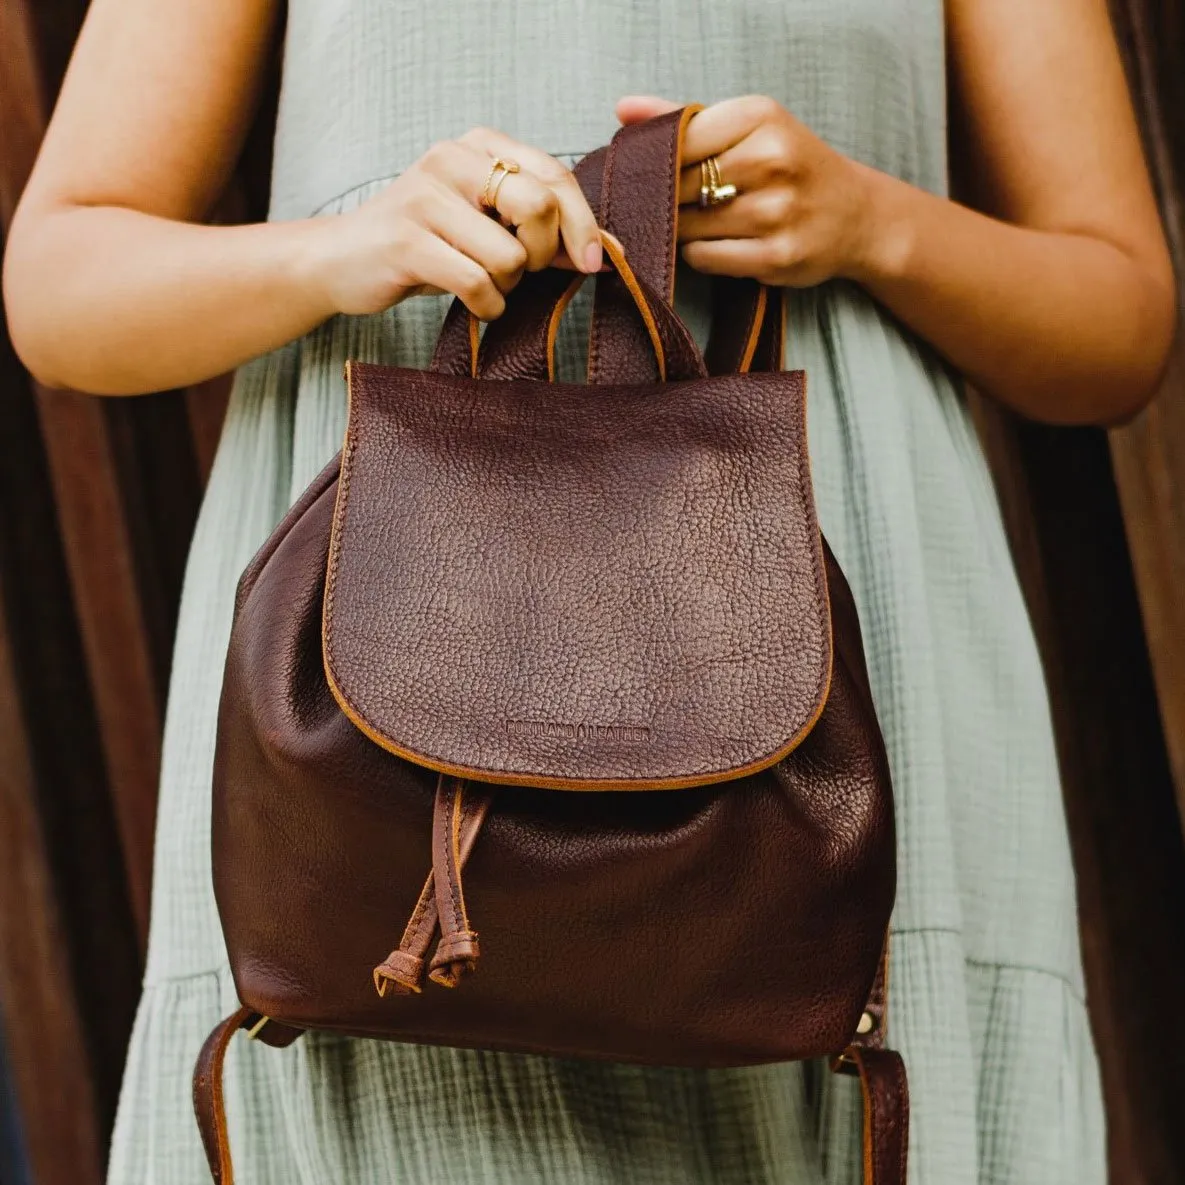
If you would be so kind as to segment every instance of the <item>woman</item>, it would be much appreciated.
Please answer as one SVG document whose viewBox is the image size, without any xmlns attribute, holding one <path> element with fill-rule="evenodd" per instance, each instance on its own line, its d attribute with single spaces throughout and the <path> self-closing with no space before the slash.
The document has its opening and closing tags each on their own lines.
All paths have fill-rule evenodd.
<svg viewBox="0 0 1185 1185">
<path fill-rule="evenodd" d="M 338 447 L 344 416 L 341 361 L 349 355 L 424 365 L 444 306 L 424 292 L 457 293 L 480 318 L 495 318 L 522 271 L 557 262 L 591 272 L 601 265 L 593 217 L 563 166 L 608 139 L 615 126 L 693 99 L 712 104 L 691 122 L 684 200 L 692 204 L 707 155 L 740 196 L 707 211 L 685 205 L 678 224 L 686 263 L 700 272 L 753 276 L 791 288 L 788 361 L 811 373 L 811 451 L 822 525 L 855 590 L 898 796 L 901 854 L 890 1027 L 910 1067 L 914 1105 L 911 1181 L 921 1184 L 1103 1182 L 1105 1157 L 1098 1075 L 1084 1007 L 1072 877 L 1041 669 L 956 371 L 1019 412 L 1055 423 L 1113 422 L 1135 413 L 1154 390 L 1174 324 L 1172 277 L 1103 0 L 816 0 L 411 3 L 407 0 L 290 0 L 269 224 L 199 227 L 240 146 L 278 17 L 277 0 L 94 0 L 44 147 L 13 229 L 5 276 L 14 343 L 42 382 L 113 395 L 186 385 L 243 363 L 193 548 L 178 637 L 165 751 L 150 959 L 111 1157 L 113 1185 L 194 1185 L 207 1179 L 186 1092 L 199 1042 L 234 1002 L 210 887 L 207 826 L 214 717 L 236 576 L 285 508 Z M 859 1180 L 859 1101 L 852 1082 L 793 1065 L 699 1074 L 359 1042 L 314 1034 L 284 1052 L 236 1046 L 228 1099 L 240 1181 L 267 1183 L 839 1183 Z M 947 200 L 947 66 L 965 186 L 982 213 Z M 497 221 L 478 212 L 495 156 L 521 164 L 497 186 Z"/>
</svg>

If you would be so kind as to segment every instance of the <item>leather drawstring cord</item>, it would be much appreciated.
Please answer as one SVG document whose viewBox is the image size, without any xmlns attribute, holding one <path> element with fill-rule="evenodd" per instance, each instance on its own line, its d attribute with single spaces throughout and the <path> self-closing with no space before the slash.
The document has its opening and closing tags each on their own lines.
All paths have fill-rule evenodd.
<svg viewBox="0 0 1185 1185">
<path fill-rule="evenodd" d="M 431 964 L 430 979 L 452 988 L 466 971 L 471 970 L 478 957 L 477 935 L 469 929 L 460 876 L 490 807 L 490 795 L 466 791 L 465 781 L 441 774 L 438 780 L 433 811 L 433 864 L 398 947 L 373 971 L 374 983 L 380 998 L 389 992 L 402 995 L 420 993 L 426 955 L 440 919 L 444 918 L 443 935 Z"/>
<path fill-rule="evenodd" d="M 462 859 L 460 849 L 461 827 L 465 812 L 465 781 L 451 777 L 437 789 L 433 822 L 433 871 L 441 937 L 430 966 L 429 979 L 445 987 L 454 988 L 464 976 L 473 971 L 479 956 L 478 936 L 469 926 L 461 880 Z"/>
</svg>

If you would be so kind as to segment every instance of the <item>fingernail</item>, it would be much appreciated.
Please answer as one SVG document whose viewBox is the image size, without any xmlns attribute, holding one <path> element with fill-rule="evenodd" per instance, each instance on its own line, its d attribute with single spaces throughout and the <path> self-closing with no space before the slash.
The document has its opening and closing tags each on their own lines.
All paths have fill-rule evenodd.
<svg viewBox="0 0 1185 1185">
<path fill-rule="evenodd" d="M 583 259 L 585 272 L 590 273 L 598 272 L 601 268 L 602 264 L 602 247 L 599 241 L 590 244 L 586 249 Z"/>
</svg>

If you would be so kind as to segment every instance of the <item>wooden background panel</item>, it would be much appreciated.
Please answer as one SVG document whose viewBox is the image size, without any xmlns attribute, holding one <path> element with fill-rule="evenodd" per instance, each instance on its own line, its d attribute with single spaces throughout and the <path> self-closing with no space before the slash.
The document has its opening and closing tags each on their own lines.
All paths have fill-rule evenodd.
<svg viewBox="0 0 1185 1185">
<path fill-rule="evenodd" d="M 188 541 L 225 410 L 229 382 L 223 378 L 186 392 L 115 401 L 40 389 L 20 367 L 0 324 L 0 400 L 6 409 L 0 447 L 0 872 L 0 997 L 14 1093 L 35 1185 L 98 1185 L 101 1180 L 136 1001 L 147 929 L 160 740 L 173 634 Z M 86 8 L 82 0 L 0 0 L 0 244 L 32 164 L 54 94 Z M 270 112 L 250 139 L 253 158 L 223 203 L 220 218 L 260 217 L 260 174 L 265 195 Z M 7 1182 L 11 1165 L 0 1165 L 0 1181 Z"/>
<path fill-rule="evenodd" d="M 1076 871 L 1089 1008 L 1102 1068 L 1108 1115 L 1111 1180 L 1116 1185 L 1168 1185 L 1185 1181 L 1185 1128 L 1179 1084 L 1185 1074 L 1185 1041 L 1169 1027 L 1185 993 L 1185 848 L 1165 740 L 1105 433 L 1096 429 L 1056 429 L 1024 422 L 994 406 L 979 405 L 981 428 L 1002 500 L 1014 554 L 1041 647 L 1054 717 Z M 1048 1090 L 1059 1089 L 1051 1067 Z"/>
<path fill-rule="evenodd" d="M 225 413 L 231 380 L 224 376 L 186 390 L 127 399 L 106 399 L 34 388 L 100 729 L 106 770 L 120 826 L 131 899 L 142 941 L 146 942 L 160 745 L 173 635 L 188 544 Z M 57 0 L 39 5 L 26 0 L 6 0 L 0 7 L 0 127 L 15 129 L 0 151 L 0 230 L 7 225 L 29 172 L 86 6 L 84 0 Z M 211 220 L 231 223 L 265 217 L 279 67 L 277 52 L 239 167 Z"/>
<path fill-rule="evenodd" d="M 39 1185 L 100 1185 L 106 1145 L 139 986 L 140 962 L 136 929 L 122 873 L 123 861 L 69 578 L 57 528 L 56 511 L 32 393 L 4 336 L 0 333 L 0 391 L 6 428 L 0 435 L 0 985 L 8 1053 L 33 1179 Z"/>
<path fill-rule="evenodd" d="M 1179 800 L 1185 809 L 1185 490 L 1185 340 L 1180 335 L 1167 376 L 1155 404 L 1133 424 L 1111 434 L 1112 455 L 1150 648 Z M 1185 69 L 1185 2 L 1181 0 L 1112 0 L 1114 21 L 1128 68 L 1147 151 L 1179 277 L 1185 267 Z"/>
<path fill-rule="evenodd" d="M 148 509 L 127 498 L 120 466 L 135 439 L 123 407 L 79 394 L 42 391 L 25 379 L 35 394 L 67 566 L 100 728 L 104 768 L 120 822 L 131 901 L 141 935 L 146 937 L 151 877 L 151 854 L 167 659 L 176 589 L 160 589 L 142 528 Z M 0 230 L 5 230 L 30 171 L 68 53 L 84 14 L 84 5 L 62 1 L 34 7 L 25 0 L 8 0 L 0 9 L 0 61 L 5 62 L 0 123 L 21 128 L 20 135 L 5 139 L 0 165 Z M 190 448 L 190 468 L 195 500 L 198 479 Z M 174 535 L 185 522 L 180 515 L 169 526 Z M 185 473 L 185 458 L 178 458 L 179 471 Z"/>
</svg>

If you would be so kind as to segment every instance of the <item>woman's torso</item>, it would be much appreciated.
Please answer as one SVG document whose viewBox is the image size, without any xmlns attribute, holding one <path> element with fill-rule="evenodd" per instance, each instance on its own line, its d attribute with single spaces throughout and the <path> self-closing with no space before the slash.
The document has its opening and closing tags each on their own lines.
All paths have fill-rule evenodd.
<svg viewBox="0 0 1185 1185">
<path fill-rule="evenodd" d="M 608 140 L 615 129 L 614 104 L 625 93 L 647 93 L 706 103 L 745 93 L 770 94 L 842 152 L 939 193 L 946 187 L 942 0 L 738 0 L 695 6 L 676 0 L 413 0 L 290 0 L 273 178 L 272 218 L 305 217 L 366 182 L 398 174 L 434 142 L 484 124 L 571 161 Z"/>
</svg>

